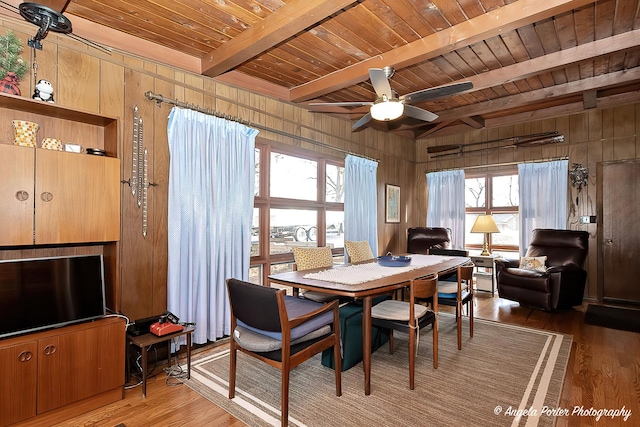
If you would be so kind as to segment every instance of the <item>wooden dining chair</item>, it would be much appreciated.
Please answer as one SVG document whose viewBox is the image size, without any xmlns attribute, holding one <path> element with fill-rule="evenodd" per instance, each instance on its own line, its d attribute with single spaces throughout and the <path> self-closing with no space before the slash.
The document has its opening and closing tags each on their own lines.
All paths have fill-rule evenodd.
<svg viewBox="0 0 640 427">
<path fill-rule="evenodd" d="M 472 280 L 475 266 L 472 262 L 468 264 L 457 267 L 457 282 L 443 281 L 438 281 L 438 300 L 439 304 L 456 307 L 457 339 L 458 349 L 461 350 L 462 346 L 462 321 L 463 305 L 467 306 L 469 321 L 470 337 L 473 337 L 474 317 L 474 297 L 475 295 Z"/>
<path fill-rule="evenodd" d="M 341 396 L 340 320 L 337 299 L 327 305 L 300 298 L 285 295 L 285 290 L 258 285 L 231 278 L 226 281 L 231 311 L 231 325 L 229 387 L 229 399 L 234 399 L 235 393 L 237 358 L 237 350 L 241 351 L 276 368 L 281 371 L 281 426 L 288 426 L 289 388 L 289 379 L 290 371 L 300 364 L 326 349 L 333 348 L 335 364 L 335 379 L 336 395 Z"/>
<path fill-rule="evenodd" d="M 389 329 L 389 338 L 390 352 L 393 353 L 394 347 L 393 330 L 407 332 L 409 336 L 409 379 L 410 389 L 414 390 L 415 364 L 415 358 L 417 351 L 417 342 L 421 329 L 431 323 L 433 334 L 433 365 L 436 369 L 438 365 L 438 310 L 437 287 L 438 277 L 436 276 L 414 279 L 409 282 L 409 301 L 395 300 L 385 300 L 372 307 L 371 314 L 373 326 Z M 431 309 L 416 303 L 417 299 L 429 299 L 433 300 Z"/>
</svg>

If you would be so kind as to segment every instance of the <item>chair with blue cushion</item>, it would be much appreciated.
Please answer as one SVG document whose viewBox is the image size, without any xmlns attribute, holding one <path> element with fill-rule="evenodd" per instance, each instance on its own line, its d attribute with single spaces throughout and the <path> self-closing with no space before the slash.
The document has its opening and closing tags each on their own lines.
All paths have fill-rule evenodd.
<svg viewBox="0 0 640 427">
<path fill-rule="evenodd" d="M 438 303 L 442 305 L 452 306 L 456 307 L 457 336 L 458 343 L 458 349 L 462 349 L 462 309 L 465 304 L 468 308 L 470 337 L 473 337 L 474 306 L 474 292 L 472 280 L 475 266 L 472 262 L 458 267 L 456 275 L 457 281 L 455 282 L 443 280 L 438 282 Z"/>
<path fill-rule="evenodd" d="M 335 373 L 336 396 L 341 396 L 340 320 L 337 300 L 325 304 L 285 295 L 285 290 L 261 286 L 235 279 L 227 279 L 227 287 L 231 311 L 230 369 L 229 376 L 229 398 L 233 400 L 235 393 L 237 350 L 241 351 L 276 368 L 281 371 L 281 423 L 283 427 L 288 425 L 289 375 L 292 369 L 326 349 L 333 348 L 336 366 Z"/>
</svg>

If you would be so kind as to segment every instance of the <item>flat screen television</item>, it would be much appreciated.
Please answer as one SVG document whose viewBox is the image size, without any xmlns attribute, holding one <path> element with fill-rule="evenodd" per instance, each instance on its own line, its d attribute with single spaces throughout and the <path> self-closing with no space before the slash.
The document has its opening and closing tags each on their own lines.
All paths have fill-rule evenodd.
<svg viewBox="0 0 640 427">
<path fill-rule="evenodd" d="M 0 339 L 45 329 L 63 326 L 75 323 L 104 317 L 106 312 L 105 299 L 104 268 L 102 255 L 71 256 L 7 260 L 0 261 Z"/>
</svg>

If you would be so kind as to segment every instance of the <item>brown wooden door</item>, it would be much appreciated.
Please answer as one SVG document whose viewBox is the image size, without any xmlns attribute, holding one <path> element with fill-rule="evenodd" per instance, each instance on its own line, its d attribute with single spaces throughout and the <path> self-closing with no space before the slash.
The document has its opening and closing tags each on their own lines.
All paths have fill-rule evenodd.
<svg viewBox="0 0 640 427">
<path fill-rule="evenodd" d="M 36 415 L 36 404 L 37 344 L 35 340 L 0 349 L 0 366 L 2 366 L 2 373 L 0 377 L 0 420 L 0 426 L 5 426 L 32 417 Z"/>
<path fill-rule="evenodd" d="M 33 244 L 34 179 L 34 148 L 0 144 L 0 204 L 2 208 L 0 214 L 0 246 L 27 245 Z"/>
<path fill-rule="evenodd" d="M 120 230 L 120 159 L 45 150 L 38 150 L 36 158 L 36 209 L 35 226 L 36 244 L 77 243 L 88 242 L 115 241 L 119 240 Z"/>
<path fill-rule="evenodd" d="M 623 301 L 640 303 L 640 286 L 637 281 L 640 276 L 640 264 L 637 257 L 640 252 L 640 214 L 639 210 L 640 198 L 640 161 L 623 161 L 619 162 L 602 163 L 598 165 L 598 189 L 599 231 L 598 239 L 600 248 L 599 266 L 598 297 L 599 301 Z"/>
</svg>

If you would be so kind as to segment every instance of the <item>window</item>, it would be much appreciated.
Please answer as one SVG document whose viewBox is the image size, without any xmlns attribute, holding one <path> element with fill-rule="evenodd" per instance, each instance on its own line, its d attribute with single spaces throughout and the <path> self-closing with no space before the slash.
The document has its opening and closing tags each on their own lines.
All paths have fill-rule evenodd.
<svg viewBox="0 0 640 427">
<path fill-rule="evenodd" d="M 501 232 L 489 234 L 489 246 L 492 251 L 503 251 L 507 252 L 518 251 L 519 239 L 519 218 L 518 214 L 519 202 L 518 175 L 511 172 L 469 175 L 465 180 L 465 203 L 466 207 L 465 228 L 465 240 L 468 250 L 481 249 L 484 241 L 484 235 L 480 233 L 471 233 L 470 231 L 478 215 L 491 214 Z"/>
<path fill-rule="evenodd" d="M 275 152 L 271 152 L 270 169 L 271 173 L 269 178 L 270 196 L 274 197 L 307 200 L 317 200 L 318 167 L 316 161 Z"/>
<path fill-rule="evenodd" d="M 344 240 L 344 162 L 340 159 L 326 158 L 317 153 L 310 153 L 296 148 L 274 146 L 264 139 L 256 138 L 256 188 L 254 200 L 254 212 L 251 233 L 251 261 L 250 280 L 255 283 L 267 283 L 268 274 L 291 271 L 293 263 L 292 248 L 298 246 L 330 246 L 336 260 L 343 256 Z"/>
</svg>

